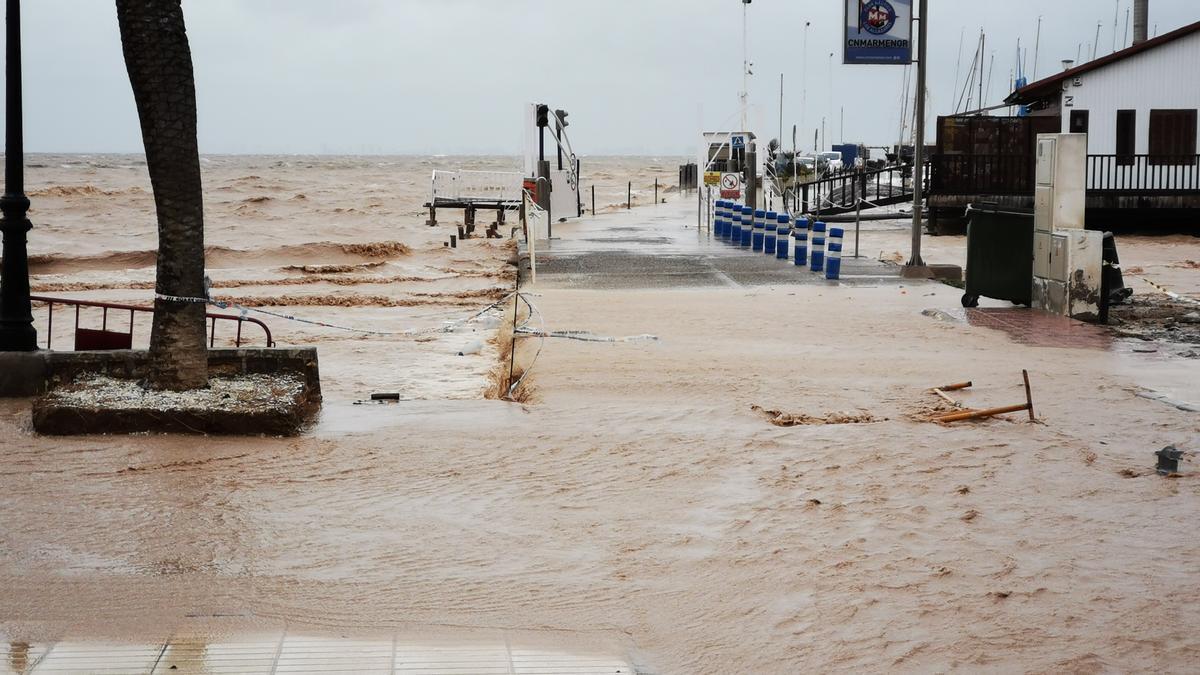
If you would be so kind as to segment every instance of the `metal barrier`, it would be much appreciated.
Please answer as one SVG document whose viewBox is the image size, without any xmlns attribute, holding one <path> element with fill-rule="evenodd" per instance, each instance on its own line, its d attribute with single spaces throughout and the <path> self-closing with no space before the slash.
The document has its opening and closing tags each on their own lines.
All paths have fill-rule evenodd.
<svg viewBox="0 0 1200 675">
<path fill-rule="evenodd" d="M 514 172 L 434 170 L 432 174 L 431 183 L 431 201 L 459 201 L 480 200 L 506 202 L 518 202 L 521 198 L 523 177 L 521 173 Z"/>
<path fill-rule="evenodd" d="M 47 349 L 52 349 L 54 306 L 59 305 L 75 308 L 75 351 L 132 349 L 136 313 L 154 314 L 153 308 L 115 303 L 37 296 L 31 296 L 31 302 L 47 304 L 49 313 L 47 323 Z M 236 321 L 235 346 L 240 348 L 242 343 L 242 327 L 245 322 L 261 327 L 265 335 L 268 347 L 275 347 L 275 342 L 268 326 L 260 320 L 231 314 L 207 313 L 206 318 L 209 323 L 209 347 L 215 346 L 217 321 Z M 80 328 L 80 310 L 85 307 L 102 309 L 102 326 L 100 330 Z M 108 330 L 108 311 L 130 312 L 128 333 Z"/>
</svg>

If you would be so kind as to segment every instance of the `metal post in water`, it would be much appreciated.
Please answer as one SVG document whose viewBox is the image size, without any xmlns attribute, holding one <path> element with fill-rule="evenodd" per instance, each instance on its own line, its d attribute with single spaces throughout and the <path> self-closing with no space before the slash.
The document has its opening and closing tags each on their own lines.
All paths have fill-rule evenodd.
<svg viewBox="0 0 1200 675">
<path fill-rule="evenodd" d="M 632 199 L 631 195 L 632 187 L 631 180 L 627 187 L 627 210 L 630 210 L 632 205 Z"/>
<path fill-rule="evenodd" d="M 546 212 L 547 224 L 547 240 L 551 239 L 552 227 L 553 220 L 552 215 L 550 191 L 552 190 L 550 179 L 544 176 L 537 177 L 537 192 L 539 204 Z M 540 162 L 540 164 L 548 164 L 548 162 Z"/>
<path fill-rule="evenodd" d="M 712 211 L 711 189 L 706 186 L 705 195 L 706 209 L 705 207 L 707 226 L 707 231 L 711 236 L 712 228 L 712 220 L 713 216 Z"/>
<path fill-rule="evenodd" d="M 855 232 L 855 247 L 854 258 L 859 258 L 860 229 L 861 221 L 861 214 L 862 198 L 860 197 L 856 205 Z"/>
<path fill-rule="evenodd" d="M 746 183 L 746 205 L 752 208 L 756 208 L 758 204 L 758 197 L 757 152 L 756 143 L 749 143 L 746 153 L 746 165 L 745 169 Z"/>
<path fill-rule="evenodd" d="M 34 327 L 31 306 L 27 246 L 27 233 L 33 228 L 27 217 L 30 203 L 24 191 L 23 110 L 20 0 L 7 0 L 7 23 L 6 52 L 7 74 L 6 105 L 6 177 L 4 194 L 0 199 L 0 209 L 3 215 L 0 226 L 3 235 L 2 254 L 4 263 L 0 276 L 0 351 L 35 351 L 37 347 L 37 333 Z"/>
<path fill-rule="evenodd" d="M 659 186 L 658 178 L 656 176 L 654 187 L 655 201 L 655 205 L 659 204 L 658 196 Z"/>
</svg>

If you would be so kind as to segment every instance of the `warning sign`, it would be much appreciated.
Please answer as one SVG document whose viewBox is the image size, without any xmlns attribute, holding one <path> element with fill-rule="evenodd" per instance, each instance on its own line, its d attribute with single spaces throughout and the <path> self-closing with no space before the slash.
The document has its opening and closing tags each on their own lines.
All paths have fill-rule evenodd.
<svg viewBox="0 0 1200 675">
<path fill-rule="evenodd" d="M 734 173 L 724 173 L 721 177 L 721 197 L 727 199 L 737 199 L 741 197 L 742 187 L 741 178 L 740 174 Z"/>
<path fill-rule="evenodd" d="M 715 186 L 720 185 L 722 177 L 721 172 L 705 172 L 704 180 L 705 186 Z"/>
</svg>

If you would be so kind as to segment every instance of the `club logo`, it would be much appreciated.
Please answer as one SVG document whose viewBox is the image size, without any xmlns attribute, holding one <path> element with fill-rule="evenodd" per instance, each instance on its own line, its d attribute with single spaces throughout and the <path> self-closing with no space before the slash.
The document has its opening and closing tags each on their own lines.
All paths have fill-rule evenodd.
<svg viewBox="0 0 1200 675">
<path fill-rule="evenodd" d="M 873 35 L 883 35 L 889 33 L 897 22 L 897 13 L 891 4 L 886 0 L 870 0 L 863 4 L 860 19 L 860 27 Z"/>
</svg>

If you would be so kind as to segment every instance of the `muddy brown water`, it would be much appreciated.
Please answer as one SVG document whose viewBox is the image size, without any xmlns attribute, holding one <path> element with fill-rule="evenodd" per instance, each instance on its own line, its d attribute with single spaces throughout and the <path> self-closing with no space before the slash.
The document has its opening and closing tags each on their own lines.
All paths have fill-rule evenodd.
<svg viewBox="0 0 1200 675">
<path fill-rule="evenodd" d="M 530 289 L 552 328 L 612 336 L 654 334 L 660 340 L 612 344 L 548 341 L 536 371 L 534 400 L 524 406 L 480 399 L 495 354 L 453 357 L 467 333 L 375 340 L 314 328 L 280 330 L 284 339 L 320 347 L 327 402 L 319 425 L 303 439 L 205 439 L 165 436 L 47 439 L 31 436 L 24 402 L 0 402 L 0 633 L 9 643 L 9 666 L 27 664 L 52 643 L 152 648 L 179 635 L 181 657 L 198 652 L 192 645 L 280 639 L 378 642 L 447 629 L 468 646 L 504 634 L 567 654 L 600 653 L 657 673 L 860 671 L 1186 672 L 1200 659 L 1198 539 L 1189 535 L 1200 512 L 1198 475 L 1164 479 L 1152 474 L 1154 449 L 1200 444 L 1197 415 L 1137 395 L 1146 388 L 1196 400 L 1197 360 L 1064 345 L 1021 344 L 1002 331 L 922 316 L 923 309 L 953 309 L 960 293 L 944 285 L 889 283 L 855 286 L 773 284 L 696 288 Z M 363 242 L 401 241 L 414 251 L 386 262 L 430 281 L 397 284 L 382 291 L 399 299 L 436 289 L 435 303 L 398 308 L 353 303 L 361 289 L 314 284 L 307 294 L 345 293 L 348 305 L 323 310 L 337 321 L 386 328 L 435 327 L 478 306 L 455 301 L 453 291 L 500 285 L 507 252 L 487 245 L 447 252 L 413 212 L 408 219 L 361 221 Z M 1041 424 L 1007 418 L 946 428 L 912 420 L 906 413 L 928 402 L 928 387 L 972 379 L 967 405 L 1007 404 L 1023 398 L 1020 370 L 1029 369 Z M 281 217 L 295 228 L 260 228 L 236 249 L 321 241 L 325 206 Z M 286 177 L 238 165 L 218 187 L 281 185 L 321 202 L 299 169 Z M 871 415 L 874 424 L 775 426 L 752 407 L 817 417 Z M 323 262 L 271 256 L 227 278 L 281 278 L 305 273 L 284 267 Z M 109 284 L 84 295 L 134 298 L 145 292 L 122 286 L 125 273 L 64 271 L 64 282 L 95 275 Z M 80 253 L 146 248 L 98 225 L 78 246 Z M 356 398 L 384 386 L 413 399 L 387 406 L 354 406 Z M 373 170 L 312 178 L 313 186 L 369 182 Z M 124 208 L 116 196 L 90 195 L 79 212 Z M 460 269 L 496 273 L 500 280 L 454 276 Z M 68 254 L 43 243 L 42 254 Z"/>
</svg>

